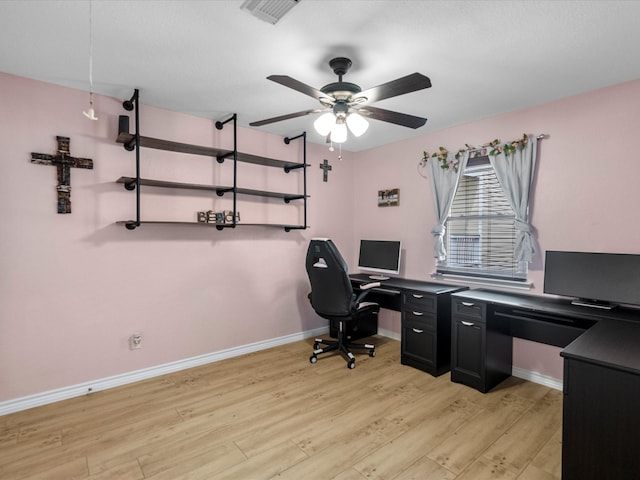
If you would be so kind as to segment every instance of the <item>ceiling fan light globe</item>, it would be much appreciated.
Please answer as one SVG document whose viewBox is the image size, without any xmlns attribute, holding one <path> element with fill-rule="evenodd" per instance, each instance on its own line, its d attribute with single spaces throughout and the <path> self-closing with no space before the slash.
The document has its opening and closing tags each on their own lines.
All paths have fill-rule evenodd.
<svg viewBox="0 0 640 480">
<path fill-rule="evenodd" d="M 335 124 L 336 120 L 335 115 L 331 112 L 326 112 L 317 118 L 314 122 L 314 128 L 320 135 L 325 136 L 329 134 L 332 130 L 332 128 Z"/>
<path fill-rule="evenodd" d="M 347 139 L 347 125 L 344 123 L 336 123 L 331 130 L 331 141 L 335 143 L 344 143 Z"/>
<path fill-rule="evenodd" d="M 347 116 L 346 121 L 348 127 L 351 132 L 355 137 L 359 137 L 367 131 L 369 123 L 363 116 L 355 112 L 352 112 Z"/>
</svg>

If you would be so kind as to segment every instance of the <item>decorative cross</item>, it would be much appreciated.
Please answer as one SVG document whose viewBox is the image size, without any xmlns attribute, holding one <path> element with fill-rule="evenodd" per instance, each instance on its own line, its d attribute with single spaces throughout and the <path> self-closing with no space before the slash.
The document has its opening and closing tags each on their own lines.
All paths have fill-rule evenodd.
<svg viewBox="0 0 640 480">
<path fill-rule="evenodd" d="M 89 169 L 93 169 L 93 159 L 70 157 L 70 137 L 57 136 L 57 155 L 52 155 L 36 153 L 31 153 L 31 163 L 47 165 L 55 165 L 57 168 L 58 184 L 57 188 L 58 194 L 58 213 L 61 214 L 71 213 L 71 204 L 70 195 L 71 191 L 70 180 L 70 167 Z"/>
<path fill-rule="evenodd" d="M 323 171 L 323 181 L 326 182 L 328 181 L 328 171 L 332 171 L 332 166 L 329 165 L 327 159 L 324 159 L 323 163 L 319 165 L 321 166 L 320 167 Z"/>
</svg>

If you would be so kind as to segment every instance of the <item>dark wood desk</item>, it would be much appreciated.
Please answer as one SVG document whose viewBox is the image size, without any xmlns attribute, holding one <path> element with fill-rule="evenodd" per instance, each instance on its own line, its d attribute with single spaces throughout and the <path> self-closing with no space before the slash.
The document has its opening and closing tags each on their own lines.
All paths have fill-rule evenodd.
<svg viewBox="0 0 640 480">
<path fill-rule="evenodd" d="M 381 281 L 381 286 L 371 289 L 365 300 L 378 303 L 381 307 L 401 312 L 401 363 L 417 368 L 436 376 L 449 371 L 451 355 L 451 305 L 450 294 L 467 288 L 436 283 L 398 278 L 392 278 Z M 366 274 L 356 274 L 350 276 L 355 291 L 361 284 L 373 282 Z"/>
<path fill-rule="evenodd" d="M 640 310 L 632 308 L 618 308 L 606 310 L 571 305 L 568 300 L 510 294 L 485 290 L 469 290 L 452 294 L 452 354 L 451 379 L 485 392 L 511 374 L 511 337 L 518 337 L 566 348 L 560 354 L 564 359 L 564 375 L 562 480 L 626 480 L 638 477 L 640 470 L 640 415 L 638 411 L 640 404 Z"/>
<path fill-rule="evenodd" d="M 572 305 L 569 300 L 508 293 L 480 289 L 464 291 L 452 294 L 452 381 L 463 383 L 485 393 L 512 374 L 512 336 L 559 347 L 566 347 L 597 323 L 606 323 L 612 321 L 626 321 L 634 323 L 640 328 L 640 310 L 625 308 L 606 310 Z"/>
<path fill-rule="evenodd" d="M 611 320 L 600 322 L 568 346 L 561 354 L 564 358 L 563 441 L 562 480 L 625 480 L 640 477 L 640 415 L 638 411 L 640 407 L 640 325 L 634 322 Z"/>
</svg>

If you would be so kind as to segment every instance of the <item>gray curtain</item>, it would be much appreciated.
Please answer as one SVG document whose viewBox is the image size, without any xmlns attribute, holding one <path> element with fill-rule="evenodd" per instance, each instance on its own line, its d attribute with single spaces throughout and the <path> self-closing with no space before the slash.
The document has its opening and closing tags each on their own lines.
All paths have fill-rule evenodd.
<svg viewBox="0 0 640 480">
<path fill-rule="evenodd" d="M 434 202 L 437 222 L 432 231 L 434 238 L 434 256 L 438 261 L 442 261 L 446 259 L 446 252 L 443 239 L 446 230 L 444 224 L 449 214 L 451 207 L 460 178 L 461 178 L 469 156 L 469 152 L 465 151 L 460 159 L 457 173 L 454 168 L 445 169 L 441 168 L 441 163 L 435 158 L 429 158 L 428 163 L 430 173 L 429 177 L 434 198 Z M 454 160 L 455 153 L 449 153 L 447 158 L 451 161 Z"/>
<path fill-rule="evenodd" d="M 531 226 L 529 222 L 529 206 L 532 180 L 535 166 L 537 147 L 537 138 L 531 135 L 523 149 L 518 149 L 513 153 L 507 155 L 503 152 L 489 157 L 499 182 L 516 216 L 515 223 L 516 234 L 515 259 L 519 261 L 531 262 L 535 251 L 531 234 Z"/>
</svg>

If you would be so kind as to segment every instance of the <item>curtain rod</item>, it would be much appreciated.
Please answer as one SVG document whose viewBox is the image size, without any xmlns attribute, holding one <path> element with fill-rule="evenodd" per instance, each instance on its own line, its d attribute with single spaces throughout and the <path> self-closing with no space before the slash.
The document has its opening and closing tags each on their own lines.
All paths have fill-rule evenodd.
<svg viewBox="0 0 640 480">
<path fill-rule="evenodd" d="M 468 152 L 474 152 L 481 151 L 485 149 L 492 148 L 494 148 L 488 145 L 486 146 L 482 146 L 470 149 L 467 149 Z M 546 134 L 540 134 L 535 137 L 537 141 L 539 141 L 548 137 L 550 135 Z"/>
</svg>

